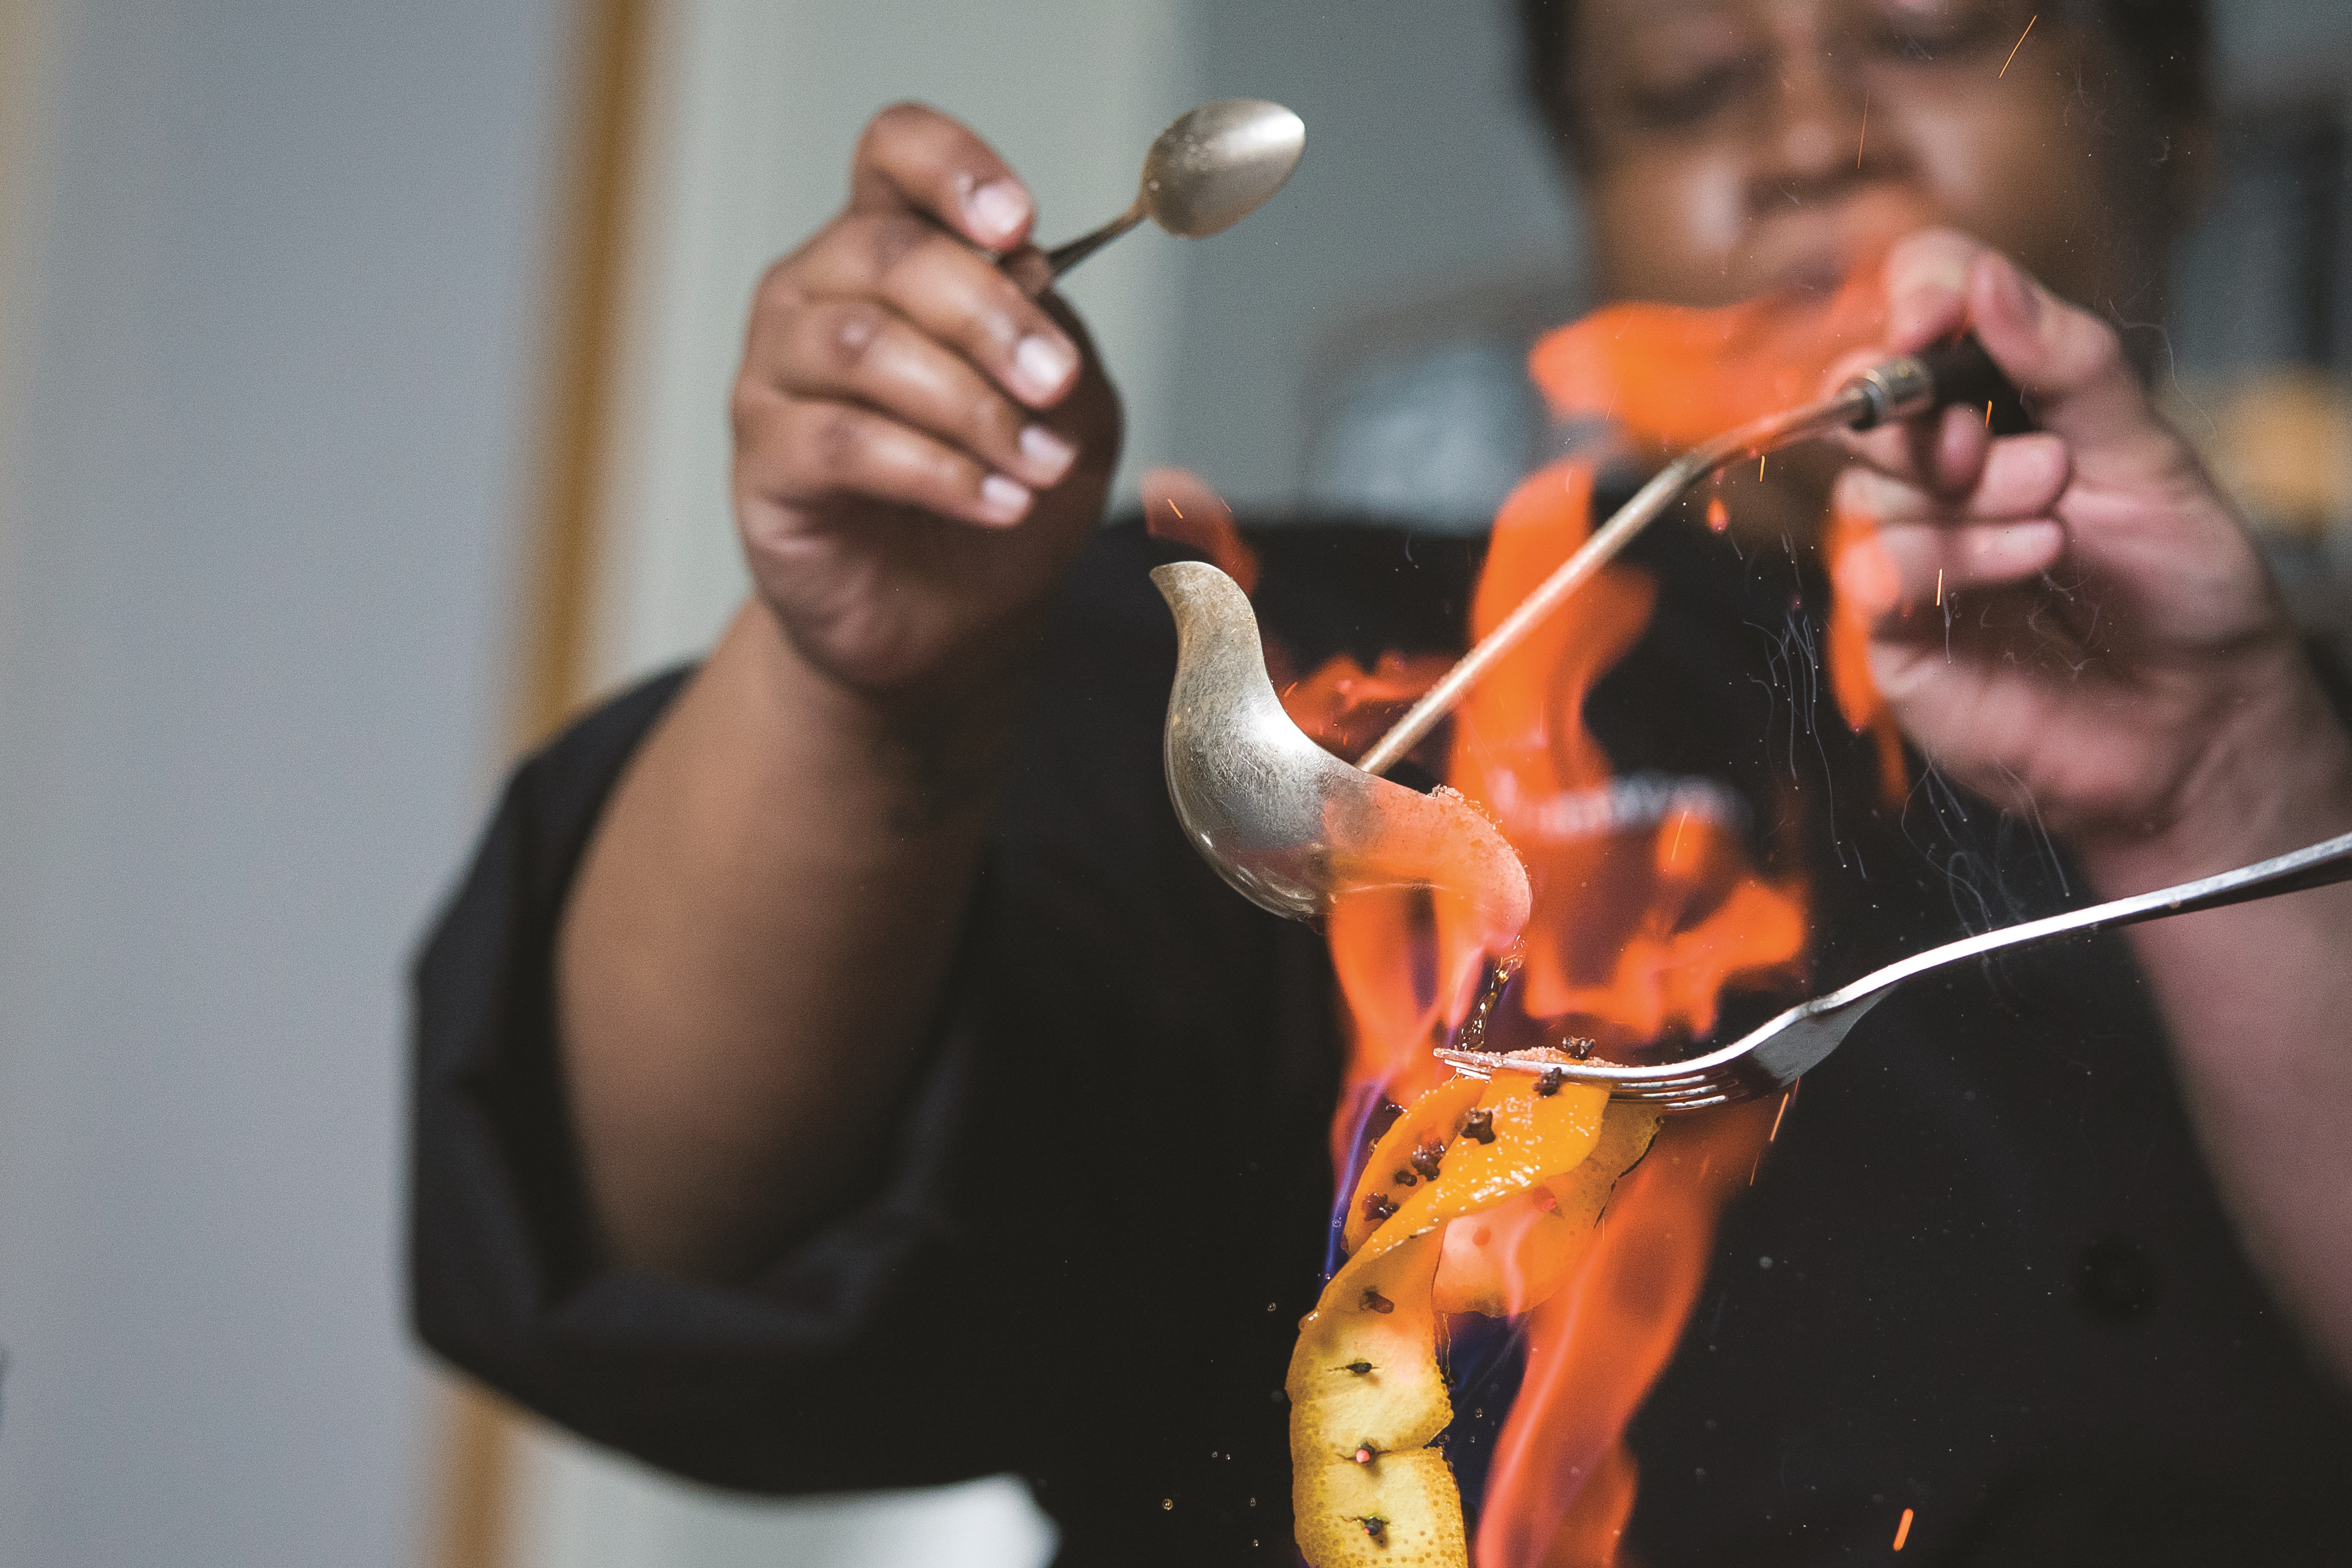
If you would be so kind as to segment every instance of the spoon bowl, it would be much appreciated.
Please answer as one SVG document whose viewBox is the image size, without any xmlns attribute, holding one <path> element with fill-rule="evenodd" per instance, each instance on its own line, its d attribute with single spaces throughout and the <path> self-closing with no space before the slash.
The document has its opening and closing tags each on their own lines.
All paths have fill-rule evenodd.
<svg viewBox="0 0 2352 1568">
<path fill-rule="evenodd" d="M 1149 217 L 1172 236 L 1197 239 L 1223 232 L 1261 206 L 1283 186 L 1304 154 L 1305 125 L 1297 114 L 1281 105 L 1260 100 L 1225 99 L 1202 104 L 1180 116 L 1157 137 L 1147 153 L 1137 198 L 1118 218 L 1044 254 L 1047 279 L 1056 278 Z"/>
<path fill-rule="evenodd" d="M 1426 795 L 1352 767 L 1322 749 L 1293 723 L 1271 685 L 1252 607 L 1237 584 L 1213 565 L 1187 561 L 1157 567 L 1150 574 L 1174 615 L 1180 650 L 1164 734 L 1164 768 L 1171 801 L 1187 838 L 1230 886 L 1264 909 L 1291 919 L 1316 922 L 1350 895 L 1426 889 L 1493 953 L 1506 950 L 1528 920 L 1532 898 L 1524 866 L 1499 831 L 1462 796 L 1445 788 Z"/>
<path fill-rule="evenodd" d="M 1302 119 L 1283 105 L 1259 100 L 1226 99 L 1203 104 L 1181 116 L 1156 138 L 1146 157 L 1138 203 L 1169 234 L 1190 238 L 1207 237 L 1231 227 L 1271 198 L 1285 184 L 1304 154 L 1306 132 Z"/>
</svg>

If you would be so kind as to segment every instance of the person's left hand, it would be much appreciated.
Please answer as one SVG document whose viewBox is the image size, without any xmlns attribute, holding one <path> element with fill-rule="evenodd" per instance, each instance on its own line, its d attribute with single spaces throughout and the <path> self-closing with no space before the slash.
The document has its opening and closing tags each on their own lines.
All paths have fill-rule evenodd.
<svg viewBox="0 0 2352 1568">
<path fill-rule="evenodd" d="M 1841 598 L 1869 627 L 1871 672 L 1902 725 L 1937 766 L 1968 788 L 2069 837 L 2102 881 L 2196 875 L 2291 847 L 2352 813 L 2352 749 L 2326 703 L 2261 560 L 2189 447 L 2153 413 L 2111 327 L 2050 294 L 2007 258 L 1957 233 L 1929 230 L 1900 243 L 1886 258 L 1890 351 L 1902 353 L 1970 329 L 2024 395 L 2039 431 L 1994 439 L 1980 411 L 1962 408 L 1850 440 L 1859 462 L 1840 479 L 1834 500 L 1853 541 L 1833 565 Z"/>
</svg>

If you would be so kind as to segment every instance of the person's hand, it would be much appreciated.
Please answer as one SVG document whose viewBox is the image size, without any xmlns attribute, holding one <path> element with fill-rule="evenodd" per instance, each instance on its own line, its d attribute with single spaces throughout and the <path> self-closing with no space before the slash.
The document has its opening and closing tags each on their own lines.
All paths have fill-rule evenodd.
<svg viewBox="0 0 2352 1568">
<path fill-rule="evenodd" d="M 755 586 L 803 659 L 830 679 L 862 695 L 958 699 L 1013 668 L 1024 629 L 1059 571 L 1098 521 L 1120 437 L 1119 405 L 1076 317 L 1054 297 L 1034 300 L 997 263 L 1010 253 L 1025 277 L 1041 273 L 1027 244 L 1034 205 L 1016 176 L 983 142 L 955 121 L 917 105 L 886 109 L 866 129 L 854 161 L 849 205 L 835 220 L 765 275 L 753 301 L 743 363 L 733 392 L 734 501 Z"/>
<path fill-rule="evenodd" d="M 2208 872 L 2337 830 L 2352 803 L 2345 733 L 2328 710 L 2260 559 L 2192 452 L 2153 412 L 2110 327 L 2053 296 L 2005 258 L 1958 234 L 1932 230 L 1899 244 L 1886 262 L 1891 352 L 1907 352 L 1969 328 L 2024 395 L 2040 431 L 1993 439 L 1981 412 L 1964 408 L 1852 440 L 1861 461 L 1840 479 L 1834 500 L 1843 519 L 1865 523 L 1834 565 L 1841 596 L 1869 626 L 1871 671 L 1899 721 L 1938 769 L 1990 800 L 2045 823 L 2124 881 Z"/>
</svg>

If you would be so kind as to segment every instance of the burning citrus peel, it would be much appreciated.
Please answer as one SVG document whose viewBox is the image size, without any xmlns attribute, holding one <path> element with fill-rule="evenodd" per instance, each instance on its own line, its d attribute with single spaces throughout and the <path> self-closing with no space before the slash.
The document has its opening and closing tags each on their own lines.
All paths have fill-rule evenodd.
<svg viewBox="0 0 2352 1568">
<path fill-rule="evenodd" d="M 1342 1239 L 1351 1253 L 1303 1324 L 1287 1377 L 1297 1542 L 1313 1568 L 1378 1563 L 1466 1568 L 1468 1559 L 1458 1491 L 1442 1455 L 1429 1447 L 1453 1415 L 1437 1359 L 1438 1311 L 1523 1312 L 1556 1289 L 1574 1267 L 1618 1178 L 1643 1157 L 1656 1131 L 1659 1115 L 1635 1104 L 1610 1105 L 1604 1089 L 1541 1075 L 1506 1073 L 1490 1081 L 1459 1076 L 1426 1092 L 1377 1141 L 1348 1211 Z"/>
</svg>

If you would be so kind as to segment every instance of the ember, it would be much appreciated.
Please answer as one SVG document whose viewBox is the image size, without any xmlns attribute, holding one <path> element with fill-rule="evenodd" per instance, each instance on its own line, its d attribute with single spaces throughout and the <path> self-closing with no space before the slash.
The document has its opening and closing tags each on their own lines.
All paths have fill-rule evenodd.
<svg viewBox="0 0 2352 1568">
<path fill-rule="evenodd" d="M 2038 19 L 2038 13 L 2031 16 L 2026 28 L 2022 31 L 2017 43 L 2013 47 L 1996 79 L 2004 79 L 2007 71 Z"/>
</svg>

